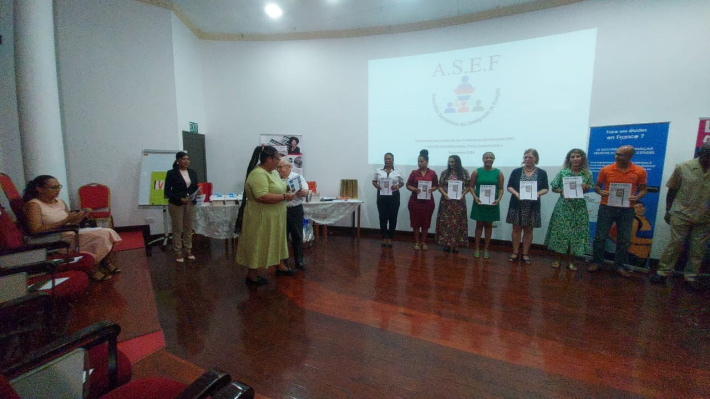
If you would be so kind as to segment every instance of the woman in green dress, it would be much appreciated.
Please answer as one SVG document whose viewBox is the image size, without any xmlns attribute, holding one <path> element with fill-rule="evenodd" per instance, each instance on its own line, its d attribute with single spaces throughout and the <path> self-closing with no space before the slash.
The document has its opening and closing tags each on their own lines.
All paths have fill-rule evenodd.
<svg viewBox="0 0 710 399">
<path fill-rule="evenodd" d="M 556 253 L 556 258 L 552 265 L 555 269 L 560 267 L 562 254 L 566 254 L 569 270 L 576 270 L 573 261 L 574 255 L 586 255 L 590 253 L 589 221 L 585 198 L 564 198 L 564 178 L 578 176 L 582 178 L 582 188 L 585 193 L 589 191 L 593 184 L 591 172 L 589 171 L 586 153 L 582 150 L 575 148 L 567 153 L 562 170 L 556 176 L 551 183 L 552 191 L 560 194 L 552 214 L 545 241 L 548 248 Z"/>
<path fill-rule="evenodd" d="M 276 171 L 281 156 L 273 146 L 257 146 L 254 151 L 247 172 L 242 206 L 240 212 L 243 221 L 240 227 L 239 244 L 237 248 L 236 259 L 237 264 L 247 266 L 248 272 L 245 284 L 256 286 L 267 284 L 268 280 L 258 275 L 257 270 L 261 268 L 267 268 L 271 266 L 277 266 L 276 275 L 294 275 L 296 270 L 287 268 L 281 260 L 288 258 L 288 251 L 286 233 L 286 210 L 287 202 L 293 199 L 295 194 L 287 192 L 287 187 Z"/>
<path fill-rule="evenodd" d="M 483 254 L 484 259 L 489 259 L 489 253 L 488 251 L 492 233 L 493 222 L 500 220 L 500 210 L 499 203 L 503 195 L 504 179 L 502 172 L 498 169 L 492 167 L 496 156 L 491 152 L 485 152 L 482 157 L 483 163 L 483 167 L 477 169 L 472 172 L 470 180 L 470 190 L 473 195 L 474 200 L 470 216 L 471 219 L 476 220 L 475 239 L 475 247 L 474 258 L 480 257 L 479 245 L 480 239 L 485 229 L 485 240 Z M 483 192 L 493 199 L 492 203 L 488 204 L 483 203 L 480 196 L 481 194 L 481 185 L 492 186 L 496 187 L 490 192 Z"/>
</svg>

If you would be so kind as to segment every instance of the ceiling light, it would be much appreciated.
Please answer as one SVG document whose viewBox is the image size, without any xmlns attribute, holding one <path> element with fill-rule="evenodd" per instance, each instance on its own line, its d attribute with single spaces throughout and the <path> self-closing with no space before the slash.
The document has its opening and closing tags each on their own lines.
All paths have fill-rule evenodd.
<svg viewBox="0 0 710 399">
<path fill-rule="evenodd" d="M 265 10 L 266 14 L 272 18 L 279 18 L 283 13 L 282 9 L 277 5 L 272 3 L 266 6 L 264 10 Z"/>
</svg>

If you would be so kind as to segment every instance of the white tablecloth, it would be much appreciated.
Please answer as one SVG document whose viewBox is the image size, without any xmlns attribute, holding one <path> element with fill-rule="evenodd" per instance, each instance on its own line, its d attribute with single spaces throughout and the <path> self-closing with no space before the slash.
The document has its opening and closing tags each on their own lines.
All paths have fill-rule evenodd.
<svg viewBox="0 0 710 399">
<path fill-rule="evenodd" d="M 304 217 L 319 224 L 332 224 L 353 213 L 363 202 L 359 200 L 336 200 L 334 201 L 328 201 L 306 202 L 303 203 L 304 211 Z"/>
<path fill-rule="evenodd" d="M 209 237 L 219 239 L 226 239 L 235 238 L 238 236 L 234 232 L 234 227 L 238 213 L 239 205 L 215 206 L 207 205 L 196 206 L 196 218 L 194 228 L 195 233 Z"/>
</svg>

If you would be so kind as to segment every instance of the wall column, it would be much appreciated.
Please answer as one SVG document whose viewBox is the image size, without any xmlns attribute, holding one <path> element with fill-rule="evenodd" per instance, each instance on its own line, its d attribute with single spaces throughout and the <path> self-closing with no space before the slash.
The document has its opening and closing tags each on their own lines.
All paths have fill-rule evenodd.
<svg viewBox="0 0 710 399">
<path fill-rule="evenodd" d="M 28 181 L 38 175 L 43 174 L 54 175 L 63 185 L 68 185 L 59 99 L 54 27 L 53 0 L 14 0 L 15 48 L 15 66 L 19 121 L 25 176 Z M 60 197 L 68 204 L 69 186 L 61 192 Z"/>
</svg>

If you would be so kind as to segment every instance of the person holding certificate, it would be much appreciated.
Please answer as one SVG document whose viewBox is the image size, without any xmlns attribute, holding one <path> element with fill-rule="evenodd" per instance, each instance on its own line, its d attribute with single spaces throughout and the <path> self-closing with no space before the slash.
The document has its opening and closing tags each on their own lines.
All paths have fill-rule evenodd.
<svg viewBox="0 0 710 399">
<path fill-rule="evenodd" d="M 533 228 L 541 226 L 541 214 L 540 197 L 548 192 L 548 179 L 546 171 L 537 167 L 539 160 L 538 152 L 531 147 L 524 152 L 523 161 L 523 166 L 512 171 L 508 182 L 507 189 L 512 195 L 510 201 L 506 221 L 513 225 L 512 236 L 513 251 L 508 260 L 513 263 L 518 259 L 521 239 L 522 234 L 522 259 L 525 264 L 531 263 L 528 253 L 533 239 Z"/>
<path fill-rule="evenodd" d="M 468 245 L 468 227 L 466 213 L 467 207 L 465 194 L 469 192 L 470 180 L 469 173 L 462 167 L 461 158 L 457 155 L 451 155 L 448 159 L 448 168 L 441 175 L 439 179 L 438 189 L 442 195 L 439 205 L 436 228 L 436 243 L 443 246 L 445 252 L 453 251 L 454 254 L 458 253 L 458 247 Z"/>
<path fill-rule="evenodd" d="M 586 153 L 582 149 L 574 148 L 567 153 L 562 170 L 558 173 L 550 184 L 552 192 L 560 194 L 553 211 L 549 224 L 545 240 L 546 247 L 556 253 L 556 259 L 552 264 L 552 268 L 559 268 L 561 264 L 561 254 L 567 254 L 567 265 L 570 270 L 576 270 L 573 261 L 574 255 L 588 255 L 590 252 L 589 220 L 584 193 L 589 191 L 593 183 L 591 172 L 589 171 Z"/>
<path fill-rule="evenodd" d="M 397 222 L 397 218 L 400 205 L 400 194 L 399 190 L 404 184 L 404 180 L 400 170 L 394 166 L 394 154 L 387 152 L 384 157 L 384 167 L 376 169 L 372 183 L 377 190 L 377 204 L 382 240 L 381 246 L 392 248 L 393 244 L 392 242 L 396 228 Z"/>
<path fill-rule="evenodd" d="M 438 180 L 436 172 L 428 168 L 428 150 L 422 149 L 418 158 L 418 169 L 411 172 L 406 184 L 407 189 L 412 192 L 408 204 L 408 208 L 410 215 L 410 223 L 413 230 L 415 242 L 414 247 L 415 250 L 428 250 L 426 242 L 427 232 L 430 227 L 432 217 L 435 206 L 432 193 L 438 189 Z"/>
<path fill-rule="evenodd" d="M 171 170 L 167 171 L 164 188 L 164 195 L 169 201 L 168 209 L 171 219 L 173 248 L 175 252 L 175 261 L 179 263 L 185 262 L 181 251 L 184 247 L 188 260 L 196 260 L 191 251 L 192 247 L 193 224 L 196 212 L 195 208 L 196 200 L 194 194 L 198 189 L 197 185 L 198 183 L 197 173 L 193 170 L 189 169 L 190 161 L 190 156 L 185 152 L 181 151 L 176 154 L 176 159 Z"/>
<path fill-rule="evenodd" d="M 627 144 L 618 148 L 615 154 L 615 162 L 600 169 L 594 189 L 602 197 L 598 212 L 595 236 L 593 246 L 593 264 L 588 267 L 588 272 L 595 272 L 600 268 L 603 261 L 605 242 L 609 236 L 609 232 L 613 224 L 617 224 L 617 238 L 614 265 L 617 272 L 624 277 L 631 277 L 625 265 L 628 261 L 628 251 L 634 218 L 634 211 L 633 204 L 640 200 L 647 192 L 647 173 L 645 169 L 632 163 L 631 160 L 635 153 L 635 148 Z"/>
<path fill-rule="evenodd" d="M 500 220 L 500 209 L 499 202 L 503 194 L 504 175 L 499 169 L 492 167 L 496 156 L 491 152 L 485 152 L 482 157 L 483 163 L 483 167 L 477 169 L 472 172 L 470 180 L 470 190 L 474 199 L 471 211 L 470 218 L 476 220 L 475 239 L 475 247 L 474 258 L 480 257 L 479 247 L 479 243 L 481 236 L 485 229 L 485 241 L 483 255 L 484 259 L 488 259 L 489 255 L 488 251 L 492 233 L 493 222 Z"/>
</svg>

